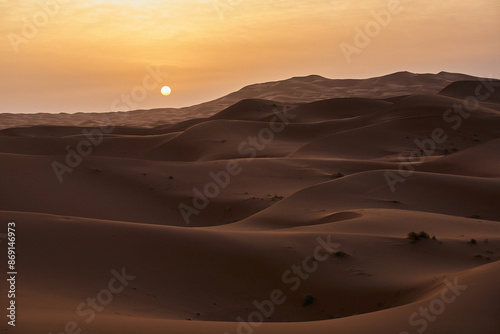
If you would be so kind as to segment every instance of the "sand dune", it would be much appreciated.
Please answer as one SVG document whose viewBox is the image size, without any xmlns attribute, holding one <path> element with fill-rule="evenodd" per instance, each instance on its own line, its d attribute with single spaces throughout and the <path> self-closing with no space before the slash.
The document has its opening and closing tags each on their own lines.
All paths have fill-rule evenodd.
<svg viewBox="0 0 500 334">
<path fill-rule="evenodd" d="M 466 81 L 460 81 L 454 82 L 447 86 L 438 93 L 442 95 L 463 99 L 469 96 L 474 96 L 479 93 L 480 95 L 484 95 L 487 100 L 487 103 L 497 104 L 500 103 L 500 93 L 497 91 L 500 86 L 500 81 L 496 80 L 486 80 L 479 82 L 479 84 L 477 80 L 470 80 Z M 478 87 L 482 87 L 479 90 Z"/>
<path fill-rule="evenodd" d="M 466 75 L 446 73 L 420 75 L 404 72 L 367 80 L 335 80 L 312 76 L 250 86 L 217 100 L 182 110 L 132 111 L 109 131 L 96 127 L 105 115 L 88 114 L 35 116 L 0 114 L 1 220 L 17 222 L 18 254 L 17 301 L 18 325 L 14 330 L 3 323 L 4 333 L 59 333 L 79 329 L 84 333 L 349 333 L 499 333 L 500 325 L 497 314 L 500 306 L 500 211 L 496 205 L 500 196 L 500 105 L 496 91 L 480 102 L 475 91 L 481 80 Z M 115 275 L 122 277 L 123 288 L 92 312 L 87 297 L 101 300 Z M 68 160 L 68 153 L 81 151 L 85 141 L 93 145 L 81 161 Z M 430 236 L 408 239 L 408 233 L 423 231 Z M 471 96 L 479 100 L 476 106 L 464 104 Z M 53 163 L 67 170 L 58 176 Z M 262 314 L 263 324 L 255 323 Z M 107 115 L 116 120 L 122 115 Z"/>
</svg>

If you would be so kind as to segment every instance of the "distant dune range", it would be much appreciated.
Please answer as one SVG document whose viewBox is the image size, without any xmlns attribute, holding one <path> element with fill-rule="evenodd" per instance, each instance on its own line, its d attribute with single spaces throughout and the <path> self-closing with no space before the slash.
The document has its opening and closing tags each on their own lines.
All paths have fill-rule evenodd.
<svg viewBox="0 0 500 334">
<path fill-rule="evenodd" d="M 304 77 L 297 77 L 282 81 L 250 85 L 238 91 L 221 98 L 194 106 L 182 108 L 170 108 L 147 110 L 141 110 L 119 113 L 99 113 L 25 114 L 12 114 L 5 110 L 0 115 L 0 128 L 41 125 L 84 126 L 94 126 L 111 121 L 115 125 L 133 127 L 163 127 L 166 123 L 175 124 L 193 118 L 203 118 L 211 116 L 244 99 L 263 99 L 283 102 L 291 104 L 300 103 L 306 103 L 333 98 L 355 97 L 374 98 L 383 98 L 413 94 L 434 94 L 453 82 L 463 80 L 472 80 L 476 78 L 467 75 L 442 72 L 437 75 L 431 74 L 415 74 L 407 72 L 400 72 L 390 75 L 369 79 L 350 79 L 334 80 L 315 75 Z"/>
<path fill-rule="evenodd" d="M 402 72 L 382 77 L 362 80 L 330 80 L 317 75 L 249 86 L 220 99 L 188 108 L 128 112 L 126 118 L 116 114 L 0 115 L 0 221 L 17 221 L 18 255 L 18 325 L 15 330 L 2 323 L 5 333 L 62 333 L 68 322 L 75 322 L 83 333 L 219 333 L 348 333 L 416 333 L 425 327 L 425 333 L 499 333 L 500 285 L 500 95 L 500 82 L 453 73 L 417 74 Z M 123 119 L 60 184 L 52 166 L 54 160 L 64 164 L 67 148 L 74 149 L 86 138 L 81 131 L 93 131 L 104 118 Z M 136 277 L 91 322 L 75 313 L 80 304 L 107 287 L 113 268 Z M 226 170 L 232 160 L 242 169 L 187 225 L 178 205 L 193 206 L 194 188 L 202 191 L 214 174 Z M 265 323 L 256 328 L 237 322 L 257 310 L 253 302 L 267 300 L 274 289 L 282 289 L 287 300 L 264 317 Z M 318 266 L 303 280 L 295 292 L 282 276 L 292 265 Z M 248 139 L 279 123 L 277 113 L 291 115 L 280 131 L 272 130 L 272 139 L 251 151 Z M 338 244 L 324 262 L 313 258 L 320 237 Z M 443 290 L 455 282 L 464 287 L 451 302 L 443 303 Z M 445 140 L 426 147 L 416 144 L 430 138 L 440 128 Z M 411 232 L 425 231 L 437 240 L 424 238 L 412 243 L 406 236 Z M 438 304 L 446 307 L 427 318 L 419 313 L 424 308 L 435 310 Z M 399 175 L 402 181 L 390 188 L 386 175 Z M 466 104 L 479 94 L 491 94 L 477 105 Z M 0 294 L 6 295 L 4 282 Z"/>
</svg>

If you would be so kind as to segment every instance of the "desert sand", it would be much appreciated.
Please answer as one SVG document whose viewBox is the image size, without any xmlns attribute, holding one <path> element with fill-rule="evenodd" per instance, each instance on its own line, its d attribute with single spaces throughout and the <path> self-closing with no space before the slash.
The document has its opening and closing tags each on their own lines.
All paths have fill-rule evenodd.
<svg viewBox="0 0 500 334">
<path fill-rule="evenodd" d="M 382 77 L 362 80 L 335 80 L 312 76 L 253 85 L 214 101 L 183 109 L 144 110 L 118 114 L 0 114 L 0 171 L 1 179 L 0 222 L 17 222 L 16 328 L 2 322 L 3 333 L 180 333 L 257 333 L 428 334 L 459 333 L 500 333 L 500 205 L 500 81 L 450 73 L 420 74 L 402 72 Z M 91 137 L 95 142 L 86 156 L 69 167 L 66 160 L 69 151 L 75 152 Z M 408 233 L 423 231 L 430 237 L 408 238 Z M 116 128 L 100 129 L 105 116 Z M 6 252 L 7 240 L 1 239 L 2 252 Z M 6 296 L 8 288 L 4 280 L 1 294 Z M 88 297 L 97 301 L 92 309 Z"/>
</svg>

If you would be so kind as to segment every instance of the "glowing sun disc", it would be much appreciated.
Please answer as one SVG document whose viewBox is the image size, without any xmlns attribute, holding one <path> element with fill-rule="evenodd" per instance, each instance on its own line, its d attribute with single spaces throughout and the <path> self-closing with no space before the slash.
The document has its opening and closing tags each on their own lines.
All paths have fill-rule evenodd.
<svg viewBox="0 0 500 334">
<path fill-rule="evenodd" d="M 162 87 L 161 91 L 162 95 L 166 96 L 170 95 L 172 91 L 170 87 L 166 86 L 165 86 L 163 87 Z"/>
</svg>

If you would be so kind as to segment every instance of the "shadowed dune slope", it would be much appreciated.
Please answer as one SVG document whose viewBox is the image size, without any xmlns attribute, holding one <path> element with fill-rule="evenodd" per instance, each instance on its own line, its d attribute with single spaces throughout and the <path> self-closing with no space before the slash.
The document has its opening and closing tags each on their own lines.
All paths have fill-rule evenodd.
<svg viewBox="0 0 500 334">
<path fill-rule="evenodd" d="M 468 81 L 460 81 L 454 82 L 442 89 L 439 93 L 441 95 L 452 97 L 459 99 L 464 99 L 468 97 L 477 97 L 486 102 L 493 103 L 500 103 L 500 80 L 470 80 Z"/>
</svg>

